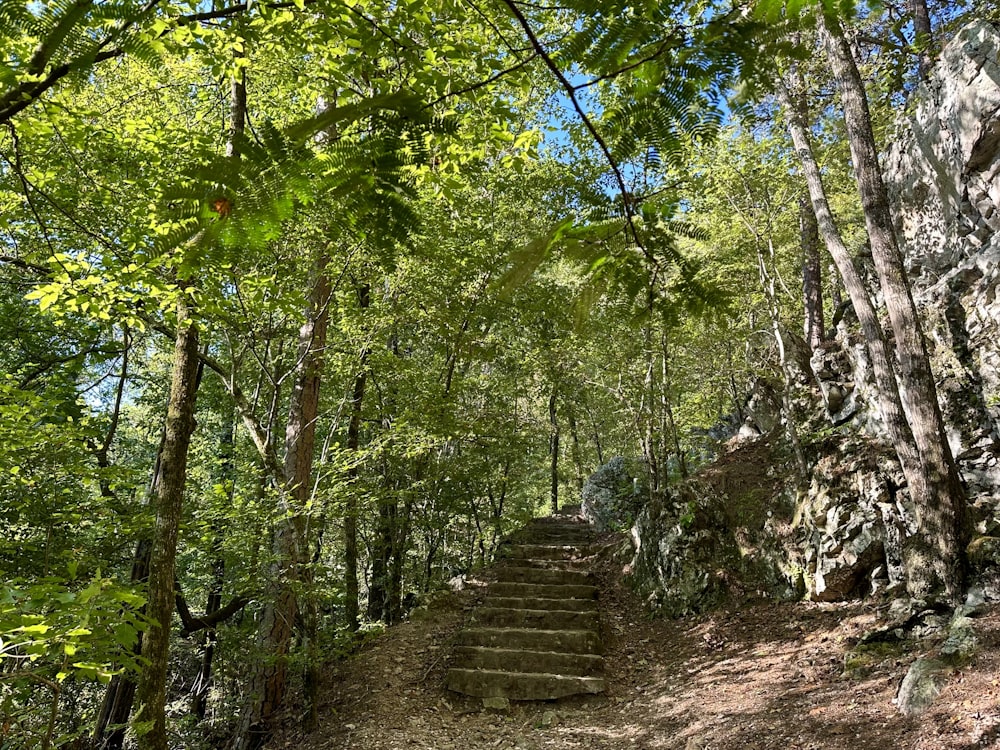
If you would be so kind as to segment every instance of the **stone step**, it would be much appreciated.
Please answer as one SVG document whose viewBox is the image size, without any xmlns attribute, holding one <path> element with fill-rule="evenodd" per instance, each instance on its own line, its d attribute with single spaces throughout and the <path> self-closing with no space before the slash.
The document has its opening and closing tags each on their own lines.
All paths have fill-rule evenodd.
<svg viewBox="0 0 1000 750">
<path fill-rule="evenodd" d="M 591 585 L 569 585 L 526 583 L 507 581 L 498 581 L 490 584 L 488 590 L 490 596 L 504 597 L 545 598 L 554 599 L 596 599 L 598 591 L 598 587 Z"/>
<path fill-rule="evenodd" d="M 601 674 L 604 668 L 604 657 L 591 654 L 570 654 L 557 652 L 468 646 L 462 646 L 455 649 L 454 667 L 464 669 L 482 669 L 513 672 L 536 672 L 580 676 L 595 676 Z"/>
<path fill-rule="evenodd" d="M 593 561 L 587 558 L 577 559 L 544 559 L 517 557 L 502 558 L 496 561 L 498 567 L 525 567 L 541 569 L 562 570 L 589 570 L 592 566 Z"/>
<path fill-rule="evenodd" d="M 579 694 L 597 694 L 605 691 L 605 682 L 603 678 L 536 673 L 524 673 L 469 669 L 450 669 L 446 678 L 446 686 L 453 691 L 479 697 L 503 697 L 509 700 L 549 700 Z"/>
<path fill-rule="evenodd" d="M 530 533 L 537 532 L 541 533 L 558 534 L 564 533 L 572 535 L 581 534 L 590 535 L 594 534 L 593 526 L 585 522 L 565 521 L 548 521 L 538 520 L 523 527 L 520 533 Z"/>
<path fill-rule="evenodd" d="M 496 571 L 498 582 L 510 582 L 555 585 L 586 585 L 591 583 L 595 577 L 588 571 L 548 569 L 544 568 L 505 566 L 497 566 Z"/>
<path fill-rule="evenodd" d="M 597 612 L 587 612 L 563 610 L 545 610 L 504 608 L 483 606 L 475 610 L 475 623 L 488 627 L 519 628 L 536 628 L 546 630 L 599 630 L 599 617 Z"/>
<path fill-rule="evenodd" d="M 590 559 L 596 552 L 596 548 L 592 545 L 564 544 L 512 544 L 504 544 L 500 550 L 501 556 L 506 559 L 556 560 L 560 561 L 565 560 Z"/>
<path fill-rule="evenodd" d="M 457 638 L 457 646 L 482 646 L 498 648 L 523 649 L 581 654 L 603 654 L 602 644 L 598 632 L 591 630 L 552 630 L 529 628 L 472 627 L 461 631 Z"/>
<path fill-rule="evenodd" d="M 570 533 L 568 534 L 585 533 L 591 535 L 595 532 L 591 524 L 584 522 L 568 520 L 552 520 L 538 519 L 521 528 L 523 532 Z"/>
<path fill-rule="evenodd" d="M 553 598 L 533 597 L 503 597 L 487 596 L 482 606 L 500 608 L 515 609 L 573 611 L 580 612 L 598 612 L 598 607 L 597 601 L 593 599 Z"/>
</svg>

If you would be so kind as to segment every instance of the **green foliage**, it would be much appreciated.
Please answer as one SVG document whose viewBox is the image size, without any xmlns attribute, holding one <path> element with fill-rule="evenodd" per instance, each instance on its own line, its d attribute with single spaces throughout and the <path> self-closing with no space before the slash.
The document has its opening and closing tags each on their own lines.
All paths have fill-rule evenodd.
<svg viewBox="0 0 1000 750">
<path fill-rule="evenodd" d="M 8 580 L 0 589 L 0 665 L 3 677 L 0 681 L 0 717 L 4 717 L 4 739 L 20 747 L 48 746 L 57 730 L 55 744 L 61 745 L 85 733 L 86 729 L 70 721 L 57 723 L 61 695 L 64 690 L 84 691 L 88 683 L 107 684 L 114 674 L 136 675 L 143 665 L 133 653 L 139 634 L 150 625 L 140 612 L 145 600 L 141 594 L 98 573 L 88 581 L 75 581 L 76 563 L 70 563 L 66 579 L 51 577 Z"/>
<path fill-rule="evenodd" d="M 163 424 L 177 295 L 188 294 L 199 325 L 205 360 L 178 547 L 178 581 L 195 613 L 213 596 L 255 595 L 252 605 L 219 628 L 215 716 L 237 716 L 249 664 L 276 658 L 253 650 L 254 619 L 280 564 L 267 540 L 274 526 L 289 521 L 281 485 L 282 446 L 305 311 L 322 257 L 331 286 L 310 497 L 294 514 L 305 572 L 293 589 L 317 630 L 304 636 L 336 655 L 346 650 L 343 528 L 348 508 L 356 508 L 363 598 L 386 581 L 394 604 L 371 618 L 398 618 L 404 594 L 425 591 L 456 572 L 487 563 L 499 539 L 545 507 L 550 489 L 551 397 L 561 435 L 556 477 L 563 499 L 572 499 L 583 477 L 610 455 L 642 455 L 664 482 L 694 459 L 705 429 L 740 403 L 748 378 L 773 370 L 775 360 L 759 330 L 763 306 L 754 263 L 756 243 L 772 240 L 783 276 L 795 273 L 794 182 L 786 144 L 729 132 L 723 100 L 737 76 L 766 80 L 776 56 L 803 54 L 782 36 L 813 12 L 807 2 L 758 3 L 748 16 L 715 2 L 621 4 L 576 0 L 556 10 L 524 5 L 534 29 L 606 140 L 613 164 L 578 122 L 546 141 L 553 87 L 508 14 L 484 7 L 474 14 L 458 0 L 233 5 L 222 14 L 195 2 L 0 2 L 0 143 L 0 531 L 0 565 L 9 583 L 0 602 L 5 710 L 24 709 L 17 740 L 52 735 L 48 709 L 81 706 L 76 732 L 94 716 L 100 680 L 142 669 L 129 652 L 143 626 L 141 588 L 128 582 L 135 545 L 149 530 L 147 495 Z M 203 658 L 200 639 L 174 643 L 171 685 L 189 693 Z M 234 137 L 227 102 L 234 77 L 248 85 L 247 131 Z M 844 180 L 842 138 L 822 123 L 830 179 Z M 364 384 L 354 449 L 348 439 L 361 374 Z M 799 304 L 791 292 L 781 298 L 789 329 L 795 326 Z M 854 217 L 856 203 L 835 190 L 835 210 Z M 288 663 L 302 667 L 313 651 L 294 647 Z M 191 719 L 186 740 L 209 743 Z"/>
</svg>

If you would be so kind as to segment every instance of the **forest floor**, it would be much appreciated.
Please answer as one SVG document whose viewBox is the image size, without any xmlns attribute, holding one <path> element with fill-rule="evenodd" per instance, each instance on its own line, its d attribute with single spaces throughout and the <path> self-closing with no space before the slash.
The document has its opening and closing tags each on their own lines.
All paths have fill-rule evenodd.
<svg viewBox="0 0 1000 750">
<path fill-rule="evenodd" d="M 965 750 L 1000 747 L 1000 606 L 975 619 L 981 649 L 971 665 L 953 674 L 932 707 L 918 719 L 903 718 L 894 708 L 894 695 L 910 663 L 934 644 L 878 658 L 847 676 L 844 656 L 862 634 L 874 627 L 878 616 L 872 605 L 749 601 L 679 620 L 651 620 L 622 579 L 620 567 L 607 557 L 600 571 L 608 694 L 543 703 L 513 704 L 507 712 L 483 711 L 481 701 L 448 692 L 443 686 L 453 638 L 469 617 L 481 590 L 473 586 L 462 592 L 442 595 L 429 610 L 374 639 L 352 658 L 329 665 L 322 693 L 320 728 L 308 736 L 287 733 L 274 746 L 299 750 L 480 750 L 618 750 L 627 748 L 685 750 Z"/>
</svg>

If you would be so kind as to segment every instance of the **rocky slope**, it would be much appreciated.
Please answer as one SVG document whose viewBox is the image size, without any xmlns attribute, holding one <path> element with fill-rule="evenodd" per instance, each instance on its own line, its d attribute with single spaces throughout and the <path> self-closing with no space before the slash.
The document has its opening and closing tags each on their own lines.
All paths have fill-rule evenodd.
<svg viewBox="0 0 1000 750">
<path fill-rule="evenodd" d="M 760 592 L 772 597 L 838 601 L 892 590 L 902 581 L 900 542 L 912 529 L 904 482 L 879 414 L 867 355 L 853 316 L 848 313 L 814 354 L 793 351 L 796 415 L 809 437 L 810 476 L 797 479 L 792 465 L 775 445 L 777 432 L 736 445 L 711 468 L 649 504 L 630 503 L 627 483 L 617 493 L 598 486 L 608 471 L 591 480 L 591 497 L 615 498 L 612 509 L 584 498 L 584 508 L 598 524 L 632 525 L 631 567 L 635 584 L 651 606 L 671 616 L 702 611 L 734 593 Z M 984 21 L 964 27 L 945 47 L 933 75 L 914 94 L 884 160 L 910 277 L 924 320 L 952 448 L 966 482 L 978 537 L 970 550 L 977 596 L 1000 601 L 1000 378 L 1000 98 L 1000 25 Z M 760 426 L 778 424 L 763 398 L 750 405 Z"/>
</svg>

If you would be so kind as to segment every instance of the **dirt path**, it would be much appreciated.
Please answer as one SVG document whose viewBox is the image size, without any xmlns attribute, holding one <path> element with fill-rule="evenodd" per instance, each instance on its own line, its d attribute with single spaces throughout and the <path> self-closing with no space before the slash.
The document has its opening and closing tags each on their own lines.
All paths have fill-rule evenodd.
<svg viewBox="0 0 1000 750">
<path fill-rule="evenodd" d="M 930 711 L 916 720 L 902 718 L 892 705 L 895 691 L 915 653 L 900 653 L 875 660 L 848 677 L 844 674 L 844 653 L 875 621 L 874 611 L 861 605 L 749 603 L 678 621 L 648 620 L 634 596 L 620 582 L 617 567 L 608 561 L 601 573 L 609 694 L 549 703 L 514 704 L 507 713 L 484 713 L 478 700 L 464 698 L 443 689 L 450 642 L 467 617 L 478 591 L 447 595 L 433 608 L 433 616 L 415 619 L 390 630 L 348 661 L 330 666 L 325 686 L 320 729 L 308 736 L 285 735 L 275 746 L 308 750 L 480 750 L 581 750 L 641 748 L 679 750 L 963 750 L 1000 747 L 1000 607 L 977 619 L 981 650 L 974 663 L 951 679 Z"/>
</svg>

